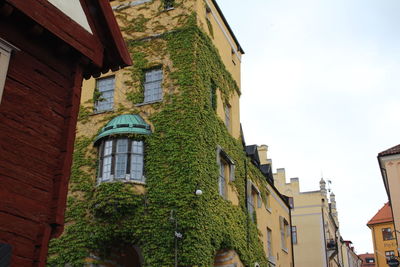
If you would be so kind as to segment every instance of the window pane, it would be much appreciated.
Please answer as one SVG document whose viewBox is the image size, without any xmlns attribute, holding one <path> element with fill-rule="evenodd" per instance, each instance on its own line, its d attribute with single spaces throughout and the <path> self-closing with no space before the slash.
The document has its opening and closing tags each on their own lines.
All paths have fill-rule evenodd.
<svg viewBox="0 0 400 267">
<path fill-rule="evenodd" d="M 107 156 L 103 158 L 103 170 L 102 181 L 106 181 L 110 179 L 111 171 L 111 156 Z"/>
<path fill-rule="evenodd" d="M 133 154 L 131 158 L 131 178 L 134 180 L 142 180 L 143 176 L 143 156 L 139 155 Z"/>
<path fill-rule="evenodd" d="M 100 100 L 95 103 L 95 107 L 96 111 L 102 111 L 111 110 L 113 106 L 114 96 L 114 89 L 115 77 L 113 76 L 96 80 L 96 87 L 101 94 L 100 99 Z"/>
<path fill-rule="evenodd" d="M 218 181 L 219 187 L 219 194 L 224 197 L 225 197 L 225 165 L 226 165 L 224 161 L 221 160 L 219 165 L 219 183 Z"/>
<path fill-rule="evenodd" d="M 145 72 L 144 93 L 144 102 L 148 102 L 160 100 L 162 99 L 162 82 L 163 76 L 162 69 L 152 69 L 154 70 L 149 70 Z"/>
<path fill-rule="evenodd" d="M 126 174 L 127 160 L 127 154 L 119 154 L 116 156 L 116 160 L 115 177 L 118 178 L 125 178 Z"/>
<path fill-rule="evenodd" d="M 128 139 L 119 139 L 117 142 L 117 153 L 127 153 L 128 149 Z"/>
<path fill-rule="evenodd" d="M 143 153 L 143 142 L 141 141 L 133 141 L 132 144 L 131 166 L 131 179 L 136 180 L 143 181 L 144 158 Z"/>
<path fill-rule="evenodd" d="M 106 141 L 105 144 L 104 148 L 104 152 L 103 156 L 111 155 L 112 153 L 112 140 L 108 140 L 110 141 Z"/>
</svg>

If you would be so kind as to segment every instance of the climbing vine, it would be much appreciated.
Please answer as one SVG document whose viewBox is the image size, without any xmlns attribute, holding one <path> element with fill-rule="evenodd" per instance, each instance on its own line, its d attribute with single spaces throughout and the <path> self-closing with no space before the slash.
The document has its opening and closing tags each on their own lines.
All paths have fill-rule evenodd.
<svg viewBox="0 0 400 267">
<path fill-rule="evenodd" d="M 258 261 L 262 267 L 268 266 L 257 227 L 249 218 L 246 206 L 246 163 L 252 171 L 248 172 L 252 180 L 262 180 L 262 174 L 252 166 L 246 156 L 241 142 L 231 136 L 215 111 L 215 97 L 210 99 L 210 90 L 218 88 L 225 103 L 235 93 L 240 94 L 239 88 L 224 64 L 211 40 L 197 25 L 196 14 L 176 17 L 181 23 L 179 27 L 153 38 L 137 40 L 128 38 L 127 42 L 134 64 L 124 71 L 127 77 L 125 84 L 126 90 L 125 95 L 132 107 L 124 107 L 115 113 L 95 115 L 105 117 L 98 122 L 92 136 L 79 136 L 76 141 L 66 216 L 66 227 L 63 235 L 51 242 L 48 260 L 49 266 L 82 266 L 88 261 L 96 262 L 100 259 L 110 257 L 110 251 L 134 245 L 141 248 L 144 259 L 144 266 L 174 266 L 175 221 L 182 236 L 178 243 L 178 256 L 179 266 L 195 266 L 202 267 L 213 266 L 215 253 L 221 249 L 231 249 L 236 251 L 245 265 L 251 266 Z M 144 195 L 134 190 L 136 186 L 129 183 L 96 183 L 97 153 L 93 143 L 96 132 L 110 119 L 118 114 L 138 112 L 152 124 L 153 133 L 145 138 L 146 149 L 145 160 L 146 186 Z M 134 105 L 143 103 L 143 69 L 163 65 L 164 75 L 164 101 L 152 105 L 154 111 L 149 114 L 143 112 Z M 219 145 L 235 161 L 235 180 L 229 184 L 238 193 L 239 203 L 236 207 L 218 194 L 218 166 L 216 162 L 216 149 Z M 80 127 L 92 119 L 87 109 L 81 108 Z M 195 189 L 201 189 L 205 193 L 201 196 L 194 195 Z M 125 33 L 129 36 L 135 29 L 125 28 Z M 143 18 L 143 27 L 149 22 Z"/>
</svg>

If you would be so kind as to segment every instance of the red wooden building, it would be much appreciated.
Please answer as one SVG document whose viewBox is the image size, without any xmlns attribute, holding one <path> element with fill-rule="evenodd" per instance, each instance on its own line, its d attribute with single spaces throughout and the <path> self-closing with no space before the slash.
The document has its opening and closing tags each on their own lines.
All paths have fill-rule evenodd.
<svg viewBox="0 0 400 267">
<path fill-rule="evenodd" d="M 79 107 L 82 80 L 109 70 L 115 70 L 131 64 L 129 55 L 108 1 L 104 0 L 0 0 L 0 256 L 0 264 L 6 264 L 9 260 L 6 256 L 11 245 L 11 266 L 45 266 L 49 239 L 60 235 L 63 230 L 64 214 L 78 111 Z"/>
</svg>

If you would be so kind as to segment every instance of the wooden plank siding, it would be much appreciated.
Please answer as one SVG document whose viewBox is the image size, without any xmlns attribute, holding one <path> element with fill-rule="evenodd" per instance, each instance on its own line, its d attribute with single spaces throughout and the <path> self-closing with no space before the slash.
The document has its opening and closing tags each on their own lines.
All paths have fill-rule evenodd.
<svg viewBox="0 0 400 267">
<path fill-rule="evenodd" d="M 87 32 L 65 14 L 45 0 L 0 0 L 0 38 L 13 46 L 3 93 L 0 105 L 0 243 L 12 245 L 11 266 L 45 266 L 50 238 L 60 235 L 63 230 L 65 208 L 79 106 L 83 76 L 88 77 L 110 69 L 117 69 L 131 64 L 130 57 L 111 8 L 107 0 L 80 0 L 93 31 L 93 35 Z"/>
<path fill-rule="evenodd" d="M 54 49 L 49 51 L 46 46 L 40 48 L 40 43 L 26 42 L 26 37 L 15 32 L 8 34 L 6 29 L 12 29 L 12 27 L 3 27 L 0 21 L 0 38 L 8 37 L 21 51 L 13 53 L 9 65 L 2 101 L 0 108 L 0 242 L 10 244 L 13 248 L 11 266 L 44 266 L 47 255 L 47 248 L 50 235 L 62 231 L 62 226 L 56 227 L 58 223 L 63 224 L 63 218 L 65 206 L 65 198 L 69 175 L 77 115 L 79 108 L 82 69 L 76 55 L 55 57 Z"/>
</svg>

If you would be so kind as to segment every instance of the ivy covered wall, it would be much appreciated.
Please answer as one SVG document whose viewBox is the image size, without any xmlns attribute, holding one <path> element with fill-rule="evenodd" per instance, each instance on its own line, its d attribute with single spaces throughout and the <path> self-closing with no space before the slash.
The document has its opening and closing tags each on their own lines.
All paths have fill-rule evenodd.
<svg viewBox="0 0 400 267">
<path fill-rule="evenodd" d="M 258 183 L 263 183 L 264 179 L 260 172 L 247 159 L 241 142 L 230 135 L 221 119 L 217 116 L 210 99 L 210 90 L 212 82 L 220 92 L 224 101 L 234 93 L 240 93 L 239 88 L 222 62 L 218 52 L 209 37 L 198 27 L 195 12 L 179 17 L 180 25 L 174 29 L 152 38 L 140 39 L 127 38 L 127 43 L 134 62 L 133 66 L 123 71 L 125 98 L 113 112 L 92 115 L 90 102 L 82 106 L 80 128 L 84 134 L 79 135 L 76 142 L 64 234 L 51 242 L 48 261 L 49 266 L 63 266 L 68 263 L 72 266 L 83 266 L 92 255 L 106 259 L 110 254 L 129 246 L 137 246 L 141 248 L 145 266 L 174 266 L 175 223 L 170 220 L 172 210 L 178 222 L 178 230 L 183 236 L 178 242 L 178 266 L 213 266 L 215 254 L 219 249 L 231 249 L 236 251 L 245 265 L 253 267 L 255 262 L 266 267 L 267 263 L 257 227 L 249 217 L 246 206 L 246 174 Z M 153 132 L 150 136 L 129 136 L 145 140 L 145 174 L 146 178 L 145 193 L 137 189 L 137 185 L 130 183 L 96 183 L 97 148 L 92 145 L 98 131 L 113 117 L 126 113 L 140 115 L 152 126 Z M 235 180 L 229 184 L 239 197 L 239 205 L 235 206 L 229 201 L 222 198 L 218 192 L 218 167 L 216 159 L 216 147 L 221 146 L 235 163 Z M 143 70 L 148 67 L 163 66 L 164 79 L 163 83 L 164 93 L 163 101 L 149 105 L 139 105 L 143 100 Z M 122 27 L 126 36 L 132 31 L 146 30 L 149 26 L 146 18 L 139 15 L 136 19 L 141 19 L 141 28 Z M 196 196 L 195 189 L 201 189 L 204 195 Z"/>
</svg>

